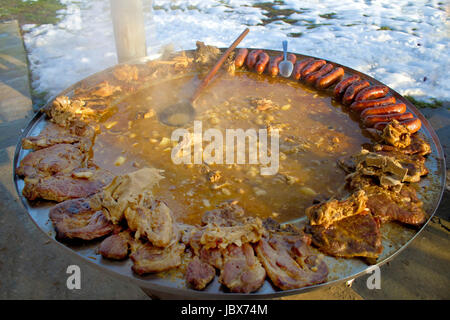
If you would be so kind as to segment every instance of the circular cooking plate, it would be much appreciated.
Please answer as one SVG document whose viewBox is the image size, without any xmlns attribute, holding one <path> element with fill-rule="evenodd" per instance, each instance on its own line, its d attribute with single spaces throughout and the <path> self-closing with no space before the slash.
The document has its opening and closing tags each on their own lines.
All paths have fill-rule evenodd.
<svg viewBox="0 0 450 320">
<path fill-rule="evenodd" d="M 104 259 L 96 252 L 100 241 L 83 242 L 77 245 L 59 242 L 55 238 L 55 231 L 48 216 L 49 210 L 55 203 L 47 201 L 29 201 L 21 194 L 25 182 L 14 173 L 16 169 L 29 150 L 23 150 L 20 141 L 25 137 L 37 135 L 49 122 L 44 113 L 38 112 L 24 129 L 15 150 L 13 177 L 17 192 L 30 217 L 38 228 L 70 254 L 77 256 L 103 271 L 126 280 L 131 280 L 147 292 L 157 297 L 183 297 L 205 299 L 255 299 L 272 298 L 301 293 L 322 287 L 332 285 L 355 278 L 364 274 L 371 270 L 369 265 L 359 258 L 347 259 L 324 256 L 329 268 L 328 282 L 321 284 L 298 289 L 282 291 L 276 288 L 267 279 L 258 292 L 247 294 L 227 293 L 219 283 L 217 276 L 213 281 L 204 291 L 197 291 L 187 288 L 183 278 L 172 271 L 162 274 L 154 274 L 143 276 L 136 275 L 131 269 L 132 263 L 130 258 L 124 261 L 111 261 Z M 419 184 L 433 187 L 423 196 L 424 208 L 430 217 L 425 225 L 419 230 L 407 227 L 394 223 L 387 223 L 382 226 L 383 244 L 384 249 L 377 261 L 377 266 L 384 264 L 395 256 L 409 244 L 426 226 L 434 214 L 439 204 L 444 190 L 446 175 L 444 156 L 438 137 L 429 123 L 413 104 L 390 88 L 390 93 L 395 96 L 398 101 L 405 103 L 409 111 L 422 121 L 422 126 L 420 133 L 424 135 L 430 144 L 433 152 L 427 158 L 426 165 L 430 172 Z M 343 67 L 346 74 L 356 74 L 374 84 L 383 84 L 369 76 L 347 67 L 331 62 L 335 65 Z M 114 68 L 110 68 L 82 80 L 92 80 L 110 72 Z M 69 95 L 77 85 L 77 83 L 63 91 L 59 95 Z M 150 59 L 145 58 L 127 64 L 135 64 L 144 63 Z M 265 50 L 270 56 L 281 54 L 279 51 Z M 310 57 L 305 55 L 297 54 L 298 60 Z"/>
</svg>

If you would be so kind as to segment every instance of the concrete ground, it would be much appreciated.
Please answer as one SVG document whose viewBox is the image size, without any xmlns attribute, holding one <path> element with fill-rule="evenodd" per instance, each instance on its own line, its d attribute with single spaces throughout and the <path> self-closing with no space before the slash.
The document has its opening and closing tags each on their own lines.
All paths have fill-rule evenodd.
<svg viewBox="0 0 450 320">
<path fill-rule="evenodd" d="M 131 282 L 116 279 L 67 254 L 36 228 L 20 203 L 15 191 L 12 179 L 12 165 L 15 148 L 20 131 L 26 124 L 32 114 L 32 109 L 26 57 L 17 22 L 0 23 L 0 266 L 0 299 L 150 299 L 143 291 Z M 421 235 L 406 249 L 389 263 L 381 268 L 381 289 L 369 290 L 366 285 L 366 276 L 356 279 L 350 288 L 343 284 L 304 294 L 288 297 L 284 299 L 450 299 L 450 279 L 449 274 L 450 248 L 450 198 L 448 189 L 436 215 Z M 428 109 L 422 111 L 429 119 L 437 132 L 447 155 L 450 155 L 450 116 L 449 105 L 439 110 Z M 72 264 L 77 264 L 81 267 L 82 281 L 80 290 L 68 290 L 66 286 L 66 268 Z M 450 160 L 447 156 L 447 168 Z"/>
</svg>

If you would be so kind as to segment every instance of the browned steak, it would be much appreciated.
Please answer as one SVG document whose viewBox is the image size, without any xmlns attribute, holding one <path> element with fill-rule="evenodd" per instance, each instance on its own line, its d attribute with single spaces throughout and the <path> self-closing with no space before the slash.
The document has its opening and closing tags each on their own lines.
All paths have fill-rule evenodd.
<svg viewBox="0 0 450 320">
<path fill-rule="evenodd" d="M 219 282 L 226 286 L 231 292 L 240 293 L 248 293 L 256 291 L 263 285 L 265 279 L 266 273 L 261 264 L 256 257 L 253 249 L 251 245 L 247 243 L 241 245 L 240 247 L 234 244 L 229 245 L 224 251 L 224 264 L 221 270 Z"/>
<path fill-rule="evenodd" d="M 374 186 L 367 188 L 367 191 L 369 195 L 367 205 L 374 216 L 380 218 L 381 222 L 396 221 L 409 225 L 420 226 L 426 222 L 427 216 L 422 207 L 422 202 L 417 197 L 416 191 L 411 186 L 404 185 L 399 193 L 390 191 Z"/>
<path fill-rule="evenodd" d="M 30 153 L 24 157 L 16 171 L 18 175 L 27 177 L 40 175 L 41 176 L 50 176 L 59 173 L 69 173 L 75 169 L 81 167 L 83 162 L 84 157 L 81 151 L 76 146 L 69 144 L 58 144 L 53 146 L 35 151 Z"/>
<path fill-rule="evenodd" d="M 58 204 L 51 209 L 49 215 L 57 233 L 57 238 L 62 239 L 75 239 L 92 240 L 107 235 L 113 231 L 114 227 L 105 217 L 102 212 L 92 209 L 89 203 L 89 199 L 77 199 L 73 200 L 69 200 Z"/>
<path fill-rule="evenodd" d="M 24 179 L 25 185 L 22 191 L 23 195 L 29 200 L 42 199 L 60 202 L 70 199 L 83 198 L 87 197 L 101 191 L 103 187 L 111 181 L 112 176 L 108 171 L 99 169 L 90 170 L 86 168 L 81 170 L 76 170 L 70 175 L 65 175 L 59 174 L 51 176 L 39 177 L 30 177 Z"/>
<path fill-rule="evenodd" d="M 186 272 L 186 282 L 196 290 L 203 290 L 214 278 L 216 273 L 214 267 L 207 263 L 202 260 L 196 256 L 193 260 L 189 262 Z"/>
<path fill-rule="evenodd" d="M 312 243 L 325 253 L 334 256 L 347 258 L 358 257 L 377 258 L 381 253 L 383 249 L 381 242 L 380 224 L 370 213 L 355 215 L 337 222 L 327 228 L 319 225 L 312 226 L 308 225 L 305 230 L 312 235 Z"/>
<path fill-rule="evenodd" d="M 311 239 L 300 231 L 287 227 L 286 231 L 277 230 L 276 232 L 271 232 L 268 236 L 261 239 L 256 246 L 256 252 L 266 271 L 273 284 L 283 290 L 299 288 L 324 282 L 327 278 L 328 272 L 328 268 L 324 261 L 315 254 L 309 246 Z"/>
<path fill-rule="evenodd" d="M 178 267 L 181 263 L 181 256 L 184 251 L 185 247 L 183 244 L 175 243 L 165 248 L 156 247 L 148 242 L 146 243 L 138 243 L 132 246 L 132 253 L 130 256 L 133 262 L 132 270 L 140 275 L 148 273 L 154 273 L 163 271 Z"/>
<path fill-rule="evenodd" d="M 23 149 L 30 149 L 37 150 L 49 147 L 58 144 L 75 144 L 83 152 L 88 152 L 91 148 L 95 134 L 95 130 L 88 126 L 76 126 L 76 125 L 66 128 L 60 126 L 52 123 L 50 123 L 41 131 L 40 135 L 27 137 L 22 139 L 22 145 Z"/>
<path fill-rule="evenodd" d="M 117 234 L 114 234 L 104 239 L 100 245 L 99 250 L 100 254 L 105 258 L 116 260 L 121 260 L 127 258 L 128 256 L 130 246 L 130 242 L 132 239 L 129 231 L 125 231 Z"/>
</svg>

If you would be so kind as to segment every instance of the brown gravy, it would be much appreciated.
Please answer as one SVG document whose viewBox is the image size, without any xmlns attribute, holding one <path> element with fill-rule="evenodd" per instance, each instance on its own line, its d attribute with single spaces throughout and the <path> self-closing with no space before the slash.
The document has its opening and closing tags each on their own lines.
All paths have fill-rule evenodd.
<svg viewBox="0 0 450 320">
<path fill-rule="evenodd" d="M 271 217 L 281 222 L 290 221 L 304 217 L 304 211 L 314 200 L 343 195 L 344 173 L 335 163 L 338 158 L 358 152 L 363 144 L 370 140 L 362 135 L 358 122 L 354 121 L 341 108 L 339 104 L 334 104 L 329 94 L 312 90 L 297 82 L 252 73 L 242 72 L 234 75 L 224 74 L 217 76 L 196 102 L 197 120 L 202 120 L 203 132 L 209 128 L 226 129 L 264 129 L 268 124 L 274 128 L 281 128 L 279 142 L 280 148 L 279 169 L 276 175 L 260 176 L 260 165 L 245 164 L 241 165 L 213 164 L 208 167 L 201 165 L 175 165 L 171 159 L 171 149 L 177 143 L 170 140 L 174 128 L 160 123 L 156 115 L 161 108 L 174 103 L 180 98 L 188 98 L 199 79 L 188 77 L 157 84 L 124 99 L 117 104 L 118 111 L 103 123 L 94 147 L 94 161 L 100 166 L 110 170 L 115 174 L 122 174 L 144 166 L 150 166 L 165 170 L 165 177 L 154 191 L 154 195 L 168 204 L 180 221 L 187 223 L 198 223 L 204 211 L 213 209 L 217 204 L 225 200 L 237 200 L 250 216 Z M 251 101 L 259 98 L 269 99 L 276 106 L 275 110 L 257 111 Z M 220 178 L 211 182 L 207 170 L 220 171 Z M 185 127 L 192 130 L 192 123 Z"/>
</svg>

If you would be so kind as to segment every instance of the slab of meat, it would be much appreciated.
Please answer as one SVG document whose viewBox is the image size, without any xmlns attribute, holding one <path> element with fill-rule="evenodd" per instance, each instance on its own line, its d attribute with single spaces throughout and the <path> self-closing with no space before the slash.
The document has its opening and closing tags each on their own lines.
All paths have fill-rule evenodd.
<svg viewBox="0 0 450 320">
<path fill-rule="evenodd" d="M 269 232 L 268 236 L 261 239 L 256 246 L 255 250 L 267 273 L 273 284 L 283 290 L 295 289 L 320 283 L 326 281 L 328 273 L 328 268 L 325 262 L 316 254 L 312 250 L 309 245 L 311 241 L 310 237 L 292 227 L 281 229 L 272 227 L 277 224 L 273 224 L 269 228 Z"/>
<path fill-rule="evenodd" d="M 362 189 L 350 195 L 347 199 L 339 201 L 335 199 L 314 205 L 306 209 L 306 214 L 308 217 L 311 225 L 322 225 L 326 228 L 335 222 L 348 217 L 365 212 L 366 208 L 367 197 Z"/>
<path fill-rule="evenodd" d="M 104 186 L 108 184 L 112 179 L 112 175 L 108 171 L 100 169 L 91 170 L 87 168 L 75 170 L 70 174 L 59 174 L 51 176 L 35 176 L 24 178 L 25 185 L 22 191 L 23 195 L 29 200 L 42 199 L 60 202 L 70 199 L 84 198 L 100 192 Z"/>
<path fill-rule="evenodd" d="M 27 177 L 34 176 L 50 176 L 58 173 L 62 174 L 72 172 L 73 170 L 82 166 L 84 157 L 80 149 L 73 145 L 69 144 L 58 144 L 53 146 L 35 151 L 28 154 L 24 157 L 16 171 L 18 175 Z"/>
<path fill-rule="evenodd" d="M 244 212 L 242 208 L 233 203 L 225 203 L 218 206 L 218 209 L 206 212 L 202 218 L 202 226 L 198 228 L 194 228 L 191 232 L 191 237 L 198 240 L 199 245 L 206 249 L 215 248 L 225 248 L 232 243 L 240 246 L 245 243 L 256 243 L 261 237 L 264 231 L 261 219 L 252 217 L 244 216 Z"/>
<path fill-rule="evenodd" d="M 57 238 L 62 239 L 76 239 L 91 240 L 110 234 L 114 229 L 114 225 L 107 220 L 101 211 L 94 210 L 90 205 L 88 199 L 77 199 L 73 200 L 69 200 L 58 204 L 51 209 L 49 215 L 57 233 Z"/>
<path fill-rule="evenodd" d="M 116 224 L 120 222 L 124 216 L 125 209 L 132 203 L 137 203 L 139 198 L 143 196 L 146 193 L 151 193 L 151 189 L 163 178 L 162 171 L 154 168 L 145 167 L 134 172 L 120 176 L 116 176 L 104 189 L 92 198 L 92 204 L 94 207 L 103 208 L 106 216 L 109 220 Z"/>
<path fill-rule="evenodd" d="M 409 155 L 395 150 L 391 151 L 379 151 L 376 153 L 386 157 L 395 158 L 401 166 L 405 169 L 407 169 L 407 173 L 404 178 L 404 181 L 409 182 L 420 182 L 421 177 L 428 174 L 428 170 L 425 165 L 426 159 L 422 156 L 417 154 L 413 155 Z"/>
<path fill-rule="evenodd" d="M 158 200 L 153 200 L 149 197 L 143 196 L 137 204 L 132 203 L 125 211 L 125 215 L 128 225 L 131 230 L 136 231 L 135 236 L 138 240 L 141 237 L 145 237 L 154 245 L 160 247 L 166 247 L 176 236 L 176 232 L 172 212 L 166 204 Z"/>
<path fill-rule="evenodd" d="M 74 144 L 83 152 L 88 152 L 91 148 L 95 135 L 95 131 L 92 127 L 84 125 L 85 126 L 74 126 L 69 128 L 65 128 L 53 123 L 49 123 L 41 132 L 39 135 L 27 137 L 22 139 L 22 149 L 30 149 L 37 150 L 50 147 L 57 144 Z"/>
<path fill-rule="evenodd" d="M 132 246 L 132 253 L 130 256 L 133 262 L 132 270 L 140 275 L 148 273 L 154 273 L 163 271 L 178 267 L 181 263 L 181 257 L 185 248 L 184 244 L 175 243 L 165 248 L 156 247 L 149 242 L 145 243 L 139 243 Z"/>
<path fill-rule="evenodd" d="M 216 274 L 215 268 L 209 264 L 203 261 L 199 257 L 195 256 L 193 260 L 189 262 L 186 272 L 186 281 L 193 289 L 198 290 L 203 290 L 214 278 Z"/>
<path fill-rule="evenodd" d="M 316 246 L 323 252 L 329 255 L 346 258 L 358 257 L 377 258 L 382 252 L 383 248 L 381 242 L 380 223 L 369 213 L 355 215 L 337 222 L 327 228 L 319 225 L 312 226 L 308 225 L 305 230 L 312 235 L 312 243 Z"/>
<path fill-rule="evenodd" d="M 233 244 L 229 245 L 224 251 L 224 263 L 220 275 L 219 282 L 228 288 L 231 292 L 240 293 L 248 293 L 256 291 L 262 286 L 265 280 L 266 273 L 260 262 L 259 262 L 254 253 L 252 246 L 248 243 L 245 243 L 240 246 Z"/>
<path fill-rule="evenodd" d="M 110 236 L 103 240 L 99 248 L 99 253 L 105 258 L 115 260 L 122 260 L 128 257 L 130 247 L 130 243 L 132 239 L 129 231 L 127 230 Z"/>
<path fill-rule="evenodd" d="M 401 192 L 394 192 L 375 186 L 373 186 L 366 188 L 368 195 L 368 200 L 367 205 L 373 215 L 379 218 L 381 222 L 396 221 L 406 224 L 416 226 L 421 226 L 426 222 L 427 216 L 422 207 L 422 202 L 417 197 L 416 191 L 410 186 L 404 185 L 400 191 Z"/>
</svg>

